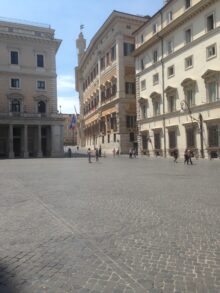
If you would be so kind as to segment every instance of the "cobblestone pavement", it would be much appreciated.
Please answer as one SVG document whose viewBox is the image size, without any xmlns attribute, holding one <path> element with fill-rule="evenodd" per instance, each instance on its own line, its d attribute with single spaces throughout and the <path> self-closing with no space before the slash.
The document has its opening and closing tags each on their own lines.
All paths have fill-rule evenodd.
<svg viewBox="0 0 220 293">
<path fill-rule="evenodd" d="M 181 163 L 176 164 L 169 160 L 159 159 L 131 159 L 124 157 L 120 158 L 104 158 L 89 165 L 87 159 L 56 159 L 0 160 L 0 293 L 63 293 L 67 292 L 80 293 L 159 293 L 186 292 L 211 293 L 220 292 L 220 161 L 196 161 L 192 167 Z"/>
</svg>

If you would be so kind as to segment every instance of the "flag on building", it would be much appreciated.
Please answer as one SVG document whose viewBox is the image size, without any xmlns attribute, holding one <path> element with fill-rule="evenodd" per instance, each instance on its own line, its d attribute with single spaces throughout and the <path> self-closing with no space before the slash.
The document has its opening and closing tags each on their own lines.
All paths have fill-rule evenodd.
<svg viewBox="0 0 220 293">
<path fill-rule="evenodd" d="M 73 115 L 70 115 L 70 120 L 69 129 L 74 129 L 76 125 L 77 121 L 77 116 L 75 114 L 71 114 Z"/>
</svg>

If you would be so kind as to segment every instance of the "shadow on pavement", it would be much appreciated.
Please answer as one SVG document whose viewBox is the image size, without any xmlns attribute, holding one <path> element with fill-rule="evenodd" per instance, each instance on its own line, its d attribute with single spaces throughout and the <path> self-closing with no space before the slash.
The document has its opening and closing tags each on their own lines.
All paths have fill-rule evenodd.
<svg viewBox="0 0 220 293">
<path fill-rule="evenodd" d="M 7 266 L 3 264 L 0 264 L 0 293 L 21 293 L 23 292 L 19 291 L 16 289 L 15 288 L 14 277 L 12 281 L 12 272 L 11 274 Z"/>
</svg>

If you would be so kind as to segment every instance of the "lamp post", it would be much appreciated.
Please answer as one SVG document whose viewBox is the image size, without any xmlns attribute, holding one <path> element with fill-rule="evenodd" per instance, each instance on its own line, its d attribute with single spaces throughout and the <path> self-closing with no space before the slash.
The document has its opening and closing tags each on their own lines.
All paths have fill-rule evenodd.
<svg viewBox="0 0 220 293">
<path fill-rule="evenodd" d="M 60 115 L 61 113 L 61 105 L 59 106 L 60 110 Z"/>
<path fill-rule="evenodd" d="M 181 108 L 180 112 L 184 112 L 185 110 L 184 106 L 186 106 L 188 113 L 189 116 L 192 122 L 196 122 L 199 130 L 200 136 L 200 153 L 202 158 L 204 158 L 204 144 L 203 127 L 203 118 L 201 113 L 199 113 L 199 115 L 198 119 L 192 116 L 192 112 L 190 106 L 186 100 L 183 100 L 180 102 Z"/>
</svg>

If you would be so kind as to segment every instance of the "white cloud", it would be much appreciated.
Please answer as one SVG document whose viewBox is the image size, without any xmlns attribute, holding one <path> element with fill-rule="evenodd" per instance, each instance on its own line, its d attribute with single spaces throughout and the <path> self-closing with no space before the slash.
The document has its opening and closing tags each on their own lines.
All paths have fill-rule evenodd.
<svg viewBox="0 0 220 293">
<path fill-rule="evenodd" d="M 79 102 L 78 97 L 74 96 L 70 97 L 72 96 L 65 97 L 61 96 L 63 97 L 58 97 L 58 102 L 57 107 L 58 105 L 58 111 L 60 111 L 60 105 L 61 107 L 61 111 L 62 113 L 66 113 L 70 114 L 75 113 L 75 107 L 77 111 L 78 114 L 79 112 Z"/>
<path fill-rule="evenodd" d="M 72 75 L 59 75 L 57 78 L 57 87 L 59 92 L 63 92 L 70 91 L 70 90 L 75 91 L 75 83 L 74 76 Z"/>
</svg>

